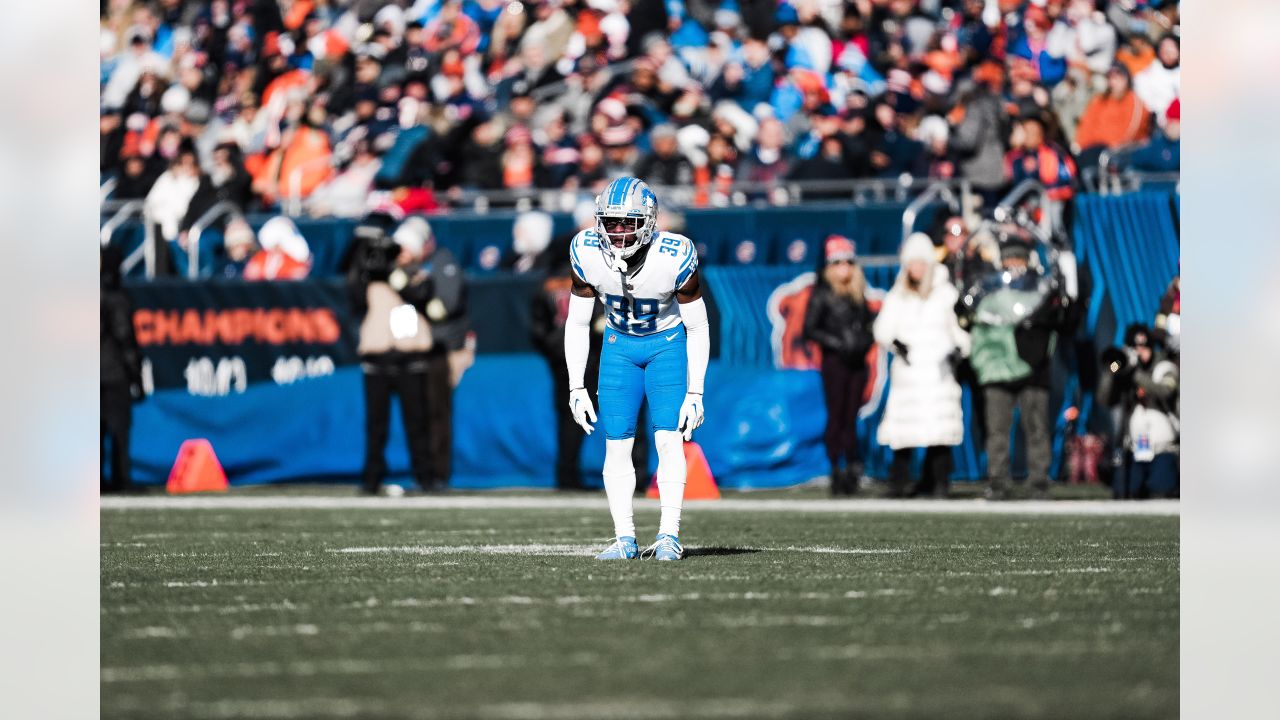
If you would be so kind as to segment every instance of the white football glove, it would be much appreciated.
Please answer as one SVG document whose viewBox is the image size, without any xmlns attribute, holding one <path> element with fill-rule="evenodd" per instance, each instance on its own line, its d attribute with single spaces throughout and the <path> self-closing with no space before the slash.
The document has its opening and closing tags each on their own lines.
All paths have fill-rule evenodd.
<svg viewBox="0 0 1280 720">
<path fill-rule="evenodd" d="M 680 414 L 678 427 L 686 441 L 691 440 L 692 432 L 704 422 L 704 416 L 703 399 L 701 393 L 687 393 L 680 410 Z"/>
<path fill-rule="evenodd" d="M 588 391 L 584 388 L 578 388 L 570 391 L 569 403 L 575 422 L 582 427 L 589 436 L 595 428 L 587 421 L 596 422 L 597 418 L 593 404 L 590 399 Z"/>
</svg>

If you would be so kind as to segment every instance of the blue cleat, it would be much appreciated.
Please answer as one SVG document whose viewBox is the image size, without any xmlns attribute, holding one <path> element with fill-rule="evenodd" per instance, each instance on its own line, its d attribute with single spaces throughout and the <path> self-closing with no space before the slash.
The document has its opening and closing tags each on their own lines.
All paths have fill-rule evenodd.
<svg viewBox="0 0 1280 720">
<path fill-rule="evenodd" d="M 677 537 L 669 534 L 659 534 L 653 544 L 645 549 L 641 555 L 642 558 L 653 558 L 660 561 L 674 561 L 682 559 L 684 550 Z"/>
<path fill-rule="evenodd" d="M 625 560 L 636 559 L 639 555 L 639 551 L 636 538 L 628 536 L 623 536 L 617 538 L 613 543 L 602 552 L 596 556 L 596 560 Z"/>
</svg>

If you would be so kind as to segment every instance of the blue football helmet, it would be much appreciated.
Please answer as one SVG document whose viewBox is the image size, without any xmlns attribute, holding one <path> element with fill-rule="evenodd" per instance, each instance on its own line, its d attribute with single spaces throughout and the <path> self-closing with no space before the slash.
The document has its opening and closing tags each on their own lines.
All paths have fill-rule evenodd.
<svg viewBox="0 0 1280 720">
<path fill-rule="evenodd" d="M 599 245 L 610 267 L 625 267 L 625 261 L 652 240 L 655 230 L 658 208 L 656 196 L 646 183 L 634 177 L 623 177 L 612 181 L 596 199 L 595 213 L 597 229 L 603 240 Z"/>
</svg>

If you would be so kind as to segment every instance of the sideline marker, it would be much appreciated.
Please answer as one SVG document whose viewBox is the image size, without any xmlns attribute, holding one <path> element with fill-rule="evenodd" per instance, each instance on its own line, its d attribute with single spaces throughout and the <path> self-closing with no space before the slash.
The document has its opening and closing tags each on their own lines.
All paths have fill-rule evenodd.
<svg viewBox="0 0 1280 720">
<path fill-rule="evenodd" d="M 166 491 L 171 494 L 202 492 L 225 492 L 228 488 L 228 482 L 223 469 L 215 454 L 211 444 L 207 439 L 200 438 L 183 441 L 167 482 Z"/>
<path fill-rule="evenodd" d="M 721 498 L 721 494 L 716 483 L 704 453 L 696 442 L 688 441 L 683 444 L 687 468 L 685 493 L 684 500 L 713 500 Z M 659 499 L 656 472 L 646 492 L 646 498 Z"/>
</svg>

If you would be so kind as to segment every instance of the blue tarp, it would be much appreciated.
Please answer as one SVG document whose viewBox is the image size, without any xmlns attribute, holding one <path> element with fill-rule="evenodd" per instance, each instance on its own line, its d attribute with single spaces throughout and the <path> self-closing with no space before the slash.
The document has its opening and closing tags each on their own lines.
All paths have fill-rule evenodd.
<svg viewBox="0 0 1280 720">
<path fill-rule="evenodd" d="M 137 482 L 163 483 L 184 439 L 209 438 L 233 485 L 308 479 L 354 479 L 360 472 L 364 456 L 362 379 L 358 367 L 345 367 L 326 377 L 301 380 L 285 387 L 269 383 L 253 383 L 245 393 L 213 398 L 191 396 L 183 389 L 160 391 L 136 407 L 133 448 Z M 733 368 L 712 362 L 707 383 L 707 423 L 695 433 L 721 486 L 744 489 L 789 486 L 826 473 L 820 437 L 824 420 L 820 383 L 816 373 Z M 554 486 L 555 426 L 551 381 L 546 363 L 534 354 L 482 355 L 457 388 L 455 400 L 454 486 L 459 488 L 548 487 Z M 397 404 L 393 410 L 387 457 L 391 474 L 407 480 L 409 466 Z M 603 435 L 594 432 L 584 447 L 582 465 L 588 482 L 598 484 L 603 458 Z"/>
</svg>

